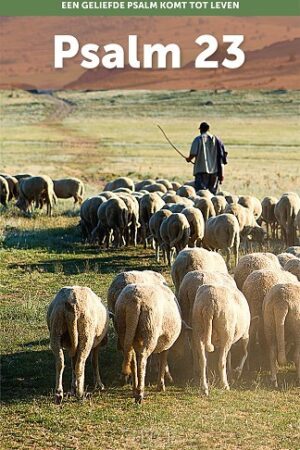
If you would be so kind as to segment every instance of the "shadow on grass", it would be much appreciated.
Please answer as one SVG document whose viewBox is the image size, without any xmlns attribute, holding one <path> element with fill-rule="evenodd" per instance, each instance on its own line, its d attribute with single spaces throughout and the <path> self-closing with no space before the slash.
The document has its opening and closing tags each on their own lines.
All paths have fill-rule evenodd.
<svg viewBox="0 0 300 450">
<path fill-rule="evenodd" d="M 2 368 L 1 399 L 2 403 L 8 403 L 17 402 L 23 400 L 30 400 L 37 396 L 46 396 L 53 394 L 55 386 L 55 361 L 51 350 L 39 350 L 35 351 L 33 347 L 49 344 L 49 340 L 45 339 L 41 341 L 28 342 L 23 347 L 32 349 L 2 356 Z M 117 352 L 115 338 L 113 337 L 109 339 L 109 344 L 100 350 L 100 357 L 99 362 L 101 378 L 106 386 L 117 386 L 120 382 L 120 376 L 122 356 L 120 352 Z M 69 392 L 71 383 L 71 371 L 69 358 L 65 351 L 64 391 Z M 86 364 L 86 368 L 85 385 L 88 391 L 92 390 L 93 385 L 92 370 L 90 357 Z"/>
</svg>

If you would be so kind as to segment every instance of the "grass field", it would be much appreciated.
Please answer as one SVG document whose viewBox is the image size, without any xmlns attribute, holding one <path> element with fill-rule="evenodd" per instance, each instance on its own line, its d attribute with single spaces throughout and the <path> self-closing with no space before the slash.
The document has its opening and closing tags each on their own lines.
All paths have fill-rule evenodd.
<svg viewBox="0 0 300 450">
<path fill-rule="evenodd" d="M 200 398 L 198 388 L 191 382 L 167 388 L 165 393 L 156 393 L 154 385 L 147 388 L 148 395 L 142 407 L 135 406 L 128 386 L 121 387 L 119 375 L 121 362 L 112 328 L 108 346 L 100 353 L 100 368 L 107 390 L 81 402 L 67 398 L 60 407 L 53 404 L 55 373 L 54 360 L 50 350 L 45 317 L 47 306 L 61 286 L 79 284 L 89 286 L 105 300 L 108 286 L 116 273 L 123 270 L 150 268 L 160 271 L 171 281 L 168 268 L 155 262 L 153 252 L 143 248 L 101 251 L 82 242 L 78 226 L 78 210 L 73 210 L 72 200 L 59 202 L 53 218 L 46 218 L 44 213 L 37 213 L 31 218 L 25 218 L 11 205 L 7 211 L 1 210 L 0 231 L 2 392 L 1 447 L 7 449 L 17 448 L 32 449 L 120 449 L 125 448 L 144 449 L 300 449 L 300 395 L 295 383 L 295 370 L 293 366 L 282 369 L 279 377 L 280 387 L 276 392 L 268 385 L 268 372 L 250 373 L 229 392 L 222 392 L 214 381 L 210 398 Z M 230 154 L 224 189 L 240 194 L 249 193 L 259 196 L 276 195 L 288 190 L 299 190 L 299 92 L 86 92 L 60 92 L 53 95 L 35 95 L 18 91 L 4 91 L 0 93 L 1 115 L 1 171 L 13 174 L 19 172 L 46 173 L 53 177 L 77 176 L 85 180 L 87 195 L 98 193 L 105 182 L 115 176 L 128 175 L 136 178 L 162 176 L 181 181 L 191 179 L 191 168 L 167 145 L 154 124 L 160 123 L 178 146 L 187 154 L 191 140 L 197 133 L 198 122 L 203 119 L 210 121 L 214 132 L 222 137 Z M 65 371 L 65 390 L 70 386 L 70 370 L 68 364 Z M 281 244 L 270 243 L 268 248 L 277 253 L 283 249 Z M 86 384 L 91 387 L 91 372 L 88 364 Z"/>
</svg>

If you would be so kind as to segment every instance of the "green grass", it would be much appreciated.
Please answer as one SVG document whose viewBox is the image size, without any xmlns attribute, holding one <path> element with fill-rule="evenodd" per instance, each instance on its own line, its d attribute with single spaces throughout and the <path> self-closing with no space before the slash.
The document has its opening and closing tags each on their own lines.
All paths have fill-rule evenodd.
<svg viewBox="0 0 300 450">
<path fill-rule="evenodd" d="M 142 407 L 135 406 L 128 386 L 122 387 L 120 381 L 121 356 L 117 349 L 112 326 L 108 346 L 100 353 L 100 370 L 108 391 L 80 402 L 67 398 L 59 408 L 52 402 L 55 377 L 54 359 L 50 349 L 45 317 L 48 304 L 61 286 L 78 284 L 89 286 L 105 301 L 108 287 L 116 273 L 124 270 L 150 268 L 162 272 L 171 283 L 169 268 L 155 262 L 153 251 L 140 248 L 103 251 L 82 242 L 78 225 L 78 209 L 73 209 L 71 200 L 60 201 L 53 218 L 47 218 L 44 213 L 35 213 L 32 218 L 26 218 L 11 205 L 7 211 L 1 209 L 0 233 L 2 393 L 1 448 L 70 449 L 151 449 L 299 449 L 300 431 L 300 395 L 295 383 L 295 369 L 292 365 L 282 369 L 279 375 L 280 388 L 276 391 L 269 386 L 267 371 L 249 373 L 228 392 L 221 391 L 214 378 L 210 398 L 203 398 L 191 380 L 182 381 L 163 393 L 156 393 L 154 385 L 147 387 L 148 395 Z M 300 155 L 298 126 L 299 92 L 91 92 L 60 92 L 52 96 L 2 91 L 0 96 L 2 126 L 1 131 L 1 170 L 10 173 L 24 172 L 46 173 L 54 177 L 69 175 L 81 177 L 86 183 L 87 195 L 99 192 L 104 182 L 118 175 L 130 175 L 135 178 L 162 176 L 183 180 L 191 178 L 191 168 L 168 147 L 155 126 L 158 122 L 164 127 L 174 142 L 186 152 L 202 118 L 211 121 L 214 131 L 222 137 L 229 151 L 230 163 L 227 168 L 224 189 L 237 193 L 252 193 L 260 197 L 296 189 Z M 70 387 L 70 369 L 68 359 L 64 379 L 65 391 Z M 282 243 L 270 242 L 266 248 L 277 253 L 283 249 Z M 86 385 L 91 388 L 91 369 L 87 364 Z"/>
</svg>

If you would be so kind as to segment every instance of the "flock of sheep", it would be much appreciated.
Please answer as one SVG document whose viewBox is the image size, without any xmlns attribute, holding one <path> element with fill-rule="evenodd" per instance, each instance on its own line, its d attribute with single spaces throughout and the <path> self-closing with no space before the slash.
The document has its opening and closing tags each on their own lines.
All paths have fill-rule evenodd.
<svg viewBox="0 0 300 450">
<path fill-rule="evenodd" d="M 77 286 L 62 288 L 49 306 L 47 320 L 50 333 L 50 344 L 56 359 L 56 402 L 61 403 L 63 396 L 62 378 L 64 366 L 64 349 L 69 350 L 72 366 L 72 393 L 82 398 L 84 392 L 84 370 L 87 357 L 91 354 L 96 388 L 104 388 L 99 373 L 98 353 L 100 346 L 106 343 L 109 320 L 111 316 L 118 338 L 118 348 L 124 353 L 122 371 L 126 378 L 131 377 L 134 398 L 139 404 L 143 399 L 147 366 L 154 366 L 158 371 L 158 390 L 165 390 L 165 379 L 172 380 L 172 355 L 182 355 L 187 349 L 191 352 L 194 375 L 199 378 L 202 391 L 208 395 L 207 367 L 209 354 L 218 348 L 218 368 L 222 387 L 229 389 L 227 371 L 232 378 L 239 378 L 246 362 L 250 364 L 258 346 L 263 357 L 268 357 L 273 385 L 277 386 L 277 363 L 285 364 L 288 354 L 295 363 L 298 382 L 300 377 L 300 248 L 297 244 L 297 228 L 300 232 L 300 197 L 294 192 L 284 193 L 279 200 L 273 197 L 265 197 L 261 202 L 254 196 L 236 196 L 224 191 L 215 196 L 206 190 L 195 192 L 192 182 L 183 185 L 163 179 L 157 180 L 144 180 L 135 184 L 130 178 L 119 178 L 107 184 L 100 194 L 83 201 L 84 189 L 82 182 L 76 179 L 53 180 L 44 176 L 35 177 L 25 174 L 14 177 L 4 174 L 0 178 L 1 203 L 5 205 L 14 197 L 18 198 L 16 205 L 27 213 L 34 202 L 37 209 L 46 204 L 49 216 L 57 198 L 72 198 L 80 204 L 80 226 L 84 238 L 100 245 L 119 247 L 141 243 L 146 247 L 152 243 L 158 261 L 161 253 L 171 267 L 171 274 L 175 288 L 175 295 L 161 274 L 149 270 L 124 272 L 117 275 L 108 290 L 106 308 L 99 297 L 88 288 Z M 262 246 L 266 237 L 279 238 L 279 230 L 288 250 L 277 256 L 271 253 L 249 253 L 238 260 L 240 240 L 248 247 L 252 242 Z M 228 272 L 231 249 L 235 257 L 234 278 Z M 217 251 L 222 249 L 227 252 L 227 264 Z M 233 359 L 235 348 L 240 350 Z M 232 370 L 232 359 L 237 366 Z M 158 358 L 148 358 L 157 354 Z"/>
</svg>

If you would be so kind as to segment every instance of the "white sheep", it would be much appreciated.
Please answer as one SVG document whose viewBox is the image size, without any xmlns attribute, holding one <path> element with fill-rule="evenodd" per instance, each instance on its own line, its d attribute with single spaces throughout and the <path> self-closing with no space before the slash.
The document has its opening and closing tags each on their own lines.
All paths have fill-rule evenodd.
<svg viewBox="0 0 300 450">
<path fill-rule="evenodd" d="M 160 235 L 160 227 L 164 219 L 168 217 L 172 214 L 172 212 L 166 209 L 162 209 L 153 214 L 149 221 L 149 229 L 152 236 L 155 242 L 156 261 L 159 262 L 159 254 L 160 250 L 162 247 L 163 242 Z"/>
<path fill-rule="evenodd" d="M 91 352 L 95 387 L 96 388 L 104 389 L 99 372 L 99 368 L 98 355 L 101 344 L 105 342 L 108 329 L 109 321 L 108 313 L 100 298 L 90 289 L 86 287 L 76 286 L 71 287 L 64 287 L 59 291 L 49 306 L 47 313 L 47 323 L 50 334 L 50 345 L 56 360 L 56 376 L 55 399 L 57 403 L 61 403 L 63 396 L 63 390 L 62 381 L 64 366 L 64 349 L 68 350 L 71 359 L 72 371 L 72 378 L 71 393 L 76 394 L 79 398 L 83 396 L 84 392 L 84 373 L 86 360 Z"/>
<path fill-rule="evenodd" d="M 224 286 L 216 285 L 202 285 L 197 291 L 192 313 L 192 335 L 194 363 L 200 367 L 201 389 L 208 396 L 208 387 L 206 369 L 207 369 L 206 352 L 213 352 L 216 346 L 219 348 L 219 370 L 222 386 L 225 389 L 229 390 L 226 367 L 228 354 L 234 344 L 240 341 L 242 350 L 241 360 L 238 366 L 235 370 L 236 378 L 240 377 L 249 352 L 247 350 L 249 338 L 250 312 L 247 301 L 241 292 L 236 288 L 228 285 Z"/>
<path fill-rule="evenodd" d="M 269 228 L 270 226 L 271 230 L 272 238 L 278 237 L 278 224 L 275 215 L 275 207 L 278 201 L 279 200 L 275 197 L 271 196 L 265 196 L 261 203 L 262 209 L 262 216 L 261 214 L 262 221 L 266 223 L 267 232 L 267 236 L 270 237 Z"/>
<path fill-rule="evenodd" d="M 280 270 L 281 268 L 280 264 L 277 258 L 274 254 L 270 253 L 252 253 L 243 256 L 239 261 L 235 269 L 234 274 L 234 278 L 238 288 L 241 290 L 245 281 L 249 274 L 256 270 L 263 269 Z"/>
<path fill-rule="evenodd" d="M 296 241 L 296 234 L 295 219 L 300 209 L 300 199 L 297 193 L 289 192 L 282 195 L 275 207 L 274 212 L 276 218 L 281 228 L 284 242 L 290 246 L 295 245 Z"/>
<path fill-rule="evenodd" d="M 164 254 L 166 254 L 168 263 L 171 267 L 172 253 L 172 249 L 175 248 L 177 256 L 181 250 L 187 247 L 189 241 L 190 233 L 190 226 L 188 221 L 185 215 L 180 213 L 174 213 L 169 216 L 162 221 L 159 232 L 161 239 L 161 246 Z"/>
<path fill-rule="evenodd" d="M 165 383 L 164 379 L 167 362 L 168 350 L 174 343 L 179 336 L 181 329 L 181 318 L 178 304 L 174 295 L 169 288 L 160 284 L 130 284 L 124 288 L 118 297 L 115 307 L 115 325 L 117 332 L 119 342 L 124 354 L 124 358 L 122 370 L 125 376 L 132 374 L 133 388 L 133 393 L 136 403 L 141 403 L 144 396 L 145 377 L 146 371 L 147 361 L 150 355 L 158 353 L 160 361 L 157 390 L 165 390 Z"/>
<path fill-rule="evenodd" d="M 147 237 L 149 229 L 149 221 L 153 214 L 164 206 L 165 203 L 160 196 L 156 193 L 148 193 L 140 199 L 140 219 L 142 239 L 145 248 L 147 248 Z"/>
<path fill-rule="evenodd" d="M 285 284 L 277 284 L 269 291 L 264 300 L 263 307 L 264 328 L 266 340 L 269 348 L 269 355 L 271 375 L 271 380 L 275 387 L 278 387 L 276 361 L 281 365 L 286 364 L 286 344 L 294 344 L 294 359 L 298 381 L 300 384 L 300 292 L 300 283 L 287 283 Z"/>
<path fill-rule="evenodd" d="M 193 270 L 206 271 L 216 271 L 227 274 L 228 272 L 226 264 L 222 256 L 215 252 L 211 252 L 205 249 L 201 248 L 192 248 L 188 249 L 182 250 L 176 258 L 172 266 L 171 273 L 172 279 L 177 293 L 178 293 L 180 285 L 185 275 L 189 272 Z"/>
<path fill-rule="evenodd" d="M 284 270 L 289 272 L 296 276 L 299 281 L 300 281 L 300 260 L 299 258 L 295 258 L 286 262 L 286 263 L 284 266 Z"/>
</svg>

